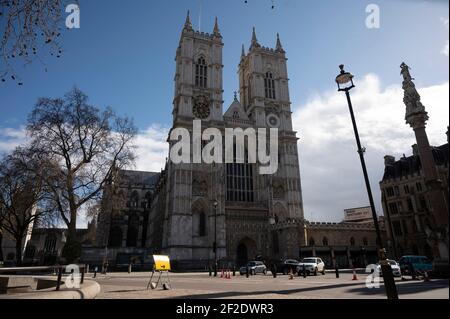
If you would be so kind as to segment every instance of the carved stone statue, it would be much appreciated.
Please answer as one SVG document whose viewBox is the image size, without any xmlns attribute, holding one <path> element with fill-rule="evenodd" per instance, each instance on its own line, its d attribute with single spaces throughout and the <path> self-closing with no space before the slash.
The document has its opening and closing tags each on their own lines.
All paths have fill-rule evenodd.
<svg viewBox="0 0 450 319">
<path fill-rule="evenodd" d="M 406 106 L 406 115 L 405 117 L 408 122 L 409 116 L 417 114 L 422 113 L 426 114 L 425 108 L 421 102 L 421 98 L 413 82 L 414 79 L 411 76 L 409 70 L 409 66 L 402 62 L 401 66 L 401 74 L 403 77 L 404 103 Z"/>
</svg>

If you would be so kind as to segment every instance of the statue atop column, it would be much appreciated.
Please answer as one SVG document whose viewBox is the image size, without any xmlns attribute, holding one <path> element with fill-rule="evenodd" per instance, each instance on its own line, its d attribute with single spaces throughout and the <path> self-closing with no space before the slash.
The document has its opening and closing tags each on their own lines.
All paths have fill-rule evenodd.
<svg viewBox="0 0 450 319">
<path fill-rule="evenodd" d="M 403 77 L 404 103 L 406 106 L 406 112 L 405 121 L 409 124 L 414 128 L 418 125 L 425 126 L 426 122 L 428 119 L 428 114 L 425 110 L 425 108 L 421 102 L 421 98 L 416 88 L 412 78 L 409 70 L 410 70 L 409 66 L 402 62 L 401 66 L 401 74 Z"/>
</svg>

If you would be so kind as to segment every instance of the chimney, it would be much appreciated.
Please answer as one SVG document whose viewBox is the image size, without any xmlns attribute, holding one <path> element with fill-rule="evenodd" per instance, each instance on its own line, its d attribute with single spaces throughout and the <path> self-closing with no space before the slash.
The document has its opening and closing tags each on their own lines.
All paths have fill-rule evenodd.
<svg viewBox="0 0 450 319">
<path fill-rule="evenodd" d="M 388 155 L 387 154 L 384 158 L 385 164 L 385 166 L 393 165 L 394 164 L 396 160 L 394 156 Z"/>
<path fill-rule="evenodd" d="M 415 144 L 413 145 L 412 146 L 413 155 L 415 156 L 419 156 L 419 151 L 418 146 L 419 145 Z"/>
</svg>

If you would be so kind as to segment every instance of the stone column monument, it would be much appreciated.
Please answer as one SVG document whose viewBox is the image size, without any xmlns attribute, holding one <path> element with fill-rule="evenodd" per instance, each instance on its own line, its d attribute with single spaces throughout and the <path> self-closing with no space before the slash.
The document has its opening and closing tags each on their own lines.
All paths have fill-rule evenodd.
<svg viewBox="0 0 450 319">
<path fill-rule="evenodd" d="M 448 265 L 449 250 L 448 205 L 443 188 L 442 182 L 439 178 L 431 147 L 429 143 L 426 131 L 426 123 L 429 119 L 428 114 L 420 100 L 420 96 L 411 77 L 408 65 L 402 63 L 400 67 L 403 78 L 404 102 L 406 106 L 406 113 L 405 120 L 413 129 L 415 134 L 424 177 L 427 189 L 427 194 L 431 208 L 430 208 L 433 221 L 432 220 L 431 225 L 425 225 L 425 230 L 427 234 L 429 244 L 433 249 L 433 253 L 437 260 L 444 262 Z"/>
</svg>

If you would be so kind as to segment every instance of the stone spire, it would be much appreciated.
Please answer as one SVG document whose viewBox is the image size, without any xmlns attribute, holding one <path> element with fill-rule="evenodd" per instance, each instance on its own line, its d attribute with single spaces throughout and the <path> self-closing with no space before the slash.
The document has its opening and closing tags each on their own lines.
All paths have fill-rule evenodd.
<svg viewBox="0 0 450 319">
<path fill-rule="evenodd" d="M 282 46 L 280 38 L 279 33 L 277 33 L 276 51 L 276 52 L 285 53 L 285 52 Z"/>
<path fill-rule="evenodd" d="M 241 59 L 242 59 L 246 56 L 244 44 L 242 44 Z"/>
<path fill-rule="evenodd" d="M 256 48 L 260 47 L 260 43 L 259 45 L 256 35 L 256 31 L 254 26 L 253 29 L 252 36 L 251 47 L 252 48 Z"/>
<path fill-rule="evenodd" d="M 420 158 L 424 178 L 427 190 L 427 196 L 432 206 L 431 213 L 435 222 L 425 226 L 425 231 L 427 234 L 427 242 L 433 250 L 433 256 L 448 261 L 449 256 L 448 223 L 449 222 L 448 207 L 443 185 L 438 173 L 431 146 L 430 146 L 426 131 L 426 123 L 429 118 L 425 109 L 420 100 L 420 96 L 416 89 L 413 79 L 410 74 L 408 65 L 402 63 L 400 67 L 403 78 L 404 102 L 406 106 L 406 123 L 410 125 L 413 129 L 415 134 L 417 145 L 417 152 Z"/>
<path fill-rule="evenodd" d="M 410 70 L 409 66 L 402 62 L 401 66 L 401 74 L 403 77 L 403 82 L 404 98 L 403 100 L 406 107 L 406 112 L 405 119 L 408 124 L 413 128 L 420 127 L 424 127 L 428 119 L 428 115 L 425 108 L 421 102 L 421 98 L 416 88 L 412 78 L 409 70 Z"/>
<path fill-rule="evenodd" d="M 192 24 L 190 20 L 190 12 L 188 9 L 186 19 L 184 27 L 185 30 L 190 31 L 192 30 Z"/>
<path fill-rule="evenodd" d="M 219 18 L 215 17 L 215 23 L 213 32 L 214 36 L 221 37 L 220 30 L 218 24 L 218 19 Z"/>
</svg>

